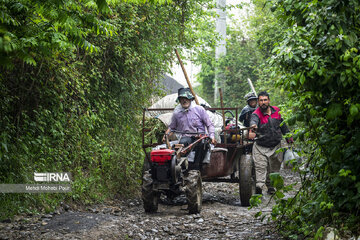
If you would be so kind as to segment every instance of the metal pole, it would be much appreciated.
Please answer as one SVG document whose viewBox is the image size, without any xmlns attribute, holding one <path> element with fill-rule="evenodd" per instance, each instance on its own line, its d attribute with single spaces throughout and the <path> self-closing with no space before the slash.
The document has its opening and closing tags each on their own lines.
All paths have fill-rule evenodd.
<svg viewBox="0 0 360 240">
<path fill-rule="evenodd" d="M 218 63 L 221 56 L 225 56 L 226 54 L 226 10 L 225 12 L 226 4 L 226 0 L 217 0 L 217 12 L 218 16 L 216 20 L 216 31 L 220 36 L 220 40 L 215 49 L 215 55 L 216 63 Z M 219 68 L 218 70 L 216 66 L 215 72 L 214 87 L 214 104 L 217 104 L 219 99 L 218 92 L 218 88 L 223 88 L 224 90 L 224 77 L 223 73 L 219 73 Z"/>
<path fill-rule="evenodd" d="M 257 94 L 254 87 L 250 78 L 247 78 L 247 80 L 249 84 L 252 91 L 255 95 L 257 98 Z"/>
<path fill-rule="evenodd" d="M 223 102 L 223 97 L 222 90 L 223 89 L 219 88 L 220 97 L 220 101 L 222 110 L 223 121 L 223 125 L 224 139 L 224 143 L 227 144 L 227 140 L 225 128 L 226 127 L 225 124 L 225 117 Z"/>
</svg>

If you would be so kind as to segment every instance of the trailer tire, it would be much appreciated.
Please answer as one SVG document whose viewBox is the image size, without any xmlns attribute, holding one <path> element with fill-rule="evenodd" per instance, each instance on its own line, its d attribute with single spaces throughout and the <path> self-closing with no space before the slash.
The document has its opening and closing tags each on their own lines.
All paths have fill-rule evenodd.
<svg viewBox="0 0 360 240">
<path fill-rule="evenodd" d="M 250 155 L 242 155 L 240 160 L 239 175 L 239 189 L 241 204 L 243 206 L 250 206 L 250 199 L 254 192 L 255 187 L 255 183 L 253 177 L 253 163 L 252 156 Z"/>
<path fill-rule="evenodd" d="M 190 214 L 196 214 L 201 212 L 202 206 L 202 180 L 201 176 L 200 171 L 196 170 L 190 170 L 187 174 L 185 178 L 185 192 L 188 205 L 188 209 Z"/>
<path fill-rule="evenodd" d="M 156 212 L 158 210 L 158 206 L 159 194 L 155 191 L 153 189 L 153 180 L 149 169 L 148 171 L 144 171 L 142 181 L 142 195 L 143 205 L 145 212 L 150 213 Z"/>
</svg>

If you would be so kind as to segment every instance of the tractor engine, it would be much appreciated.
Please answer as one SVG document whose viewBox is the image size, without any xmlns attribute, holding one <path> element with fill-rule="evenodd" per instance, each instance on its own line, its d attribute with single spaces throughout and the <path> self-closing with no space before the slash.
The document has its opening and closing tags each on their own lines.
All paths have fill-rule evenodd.
<svg viewBox="0 0 360 240">
<path fill-rule="evenodd" d="M 152 164 L 151 168 L 152 178 L 160 182 L 168 182 L 171 178 L 171 161 L 172 159 L 175 155 L 175 151 L 170 149 L 160 149 L 158 150 L 154 150 L 150 153 L 150 157 Z"/>
</svg>

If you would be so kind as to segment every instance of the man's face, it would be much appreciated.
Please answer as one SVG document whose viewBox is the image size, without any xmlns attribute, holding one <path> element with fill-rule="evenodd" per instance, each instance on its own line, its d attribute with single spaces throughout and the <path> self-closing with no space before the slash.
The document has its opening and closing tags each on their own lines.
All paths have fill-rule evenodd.
<svg viewBox="0 0 360 240">
<path fill-rule="evenodd" d="M 191 104 L 191 100 L 183 97 L 181 97 L 180 96 L 179 101 L 182 107 L 186 109 L 189 108 L 190 104 Z"/>
<path fill-rule="evenodd" d="M 266 112 L 269 106 L 270 102 L 269 98 L 266 96 L 259 96 L 258 102 L 259 104 L 259 106 L 262 112 Z"/>
<path fill-rule="evenodd" d="M 248 101 L 248 105 L 253 108 L 255 108 L 257 104 L 257 100 L 255 99 L 251 99 L 253 100 Z"/>
</svg>

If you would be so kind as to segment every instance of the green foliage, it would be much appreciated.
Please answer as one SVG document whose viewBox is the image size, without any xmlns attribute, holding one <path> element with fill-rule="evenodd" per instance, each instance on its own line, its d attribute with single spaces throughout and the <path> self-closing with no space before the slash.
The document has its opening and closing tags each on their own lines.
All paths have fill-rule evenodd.
<svg viewBox="0 0 360 240">
<path fill-rule="evenodd" d="M 223 69 L 226 79 L 226 85 L 225 90 L 226 96 L 224 102 L 230 106 L 243 106 L 247 104 L 244 97 L 251 89 L 248 83 L 248 78 L 251 79 L 255 87 L 259 76 L 260 71 L 259 65 L 263 63 L 263 58 L 257 49 L 257 45 L 252 38 L 245 37 L 245 34 L 241 31 L 234 29 L 230 31 L 229 38 L 227 42 L 227 56 L 220 61 L 221 70 Z"/>
<path fill-rule="evenodd" d="M 33 183 L 33 172 L 71 172 L 73 177 L 73 192 L 66 194 L 0 194 L 0 219 L 20 212 L 33 211 L 42 206 L 48 212 L 61 201 L 80 201 L 84 203 L 99 201 L 116 196 L 125 197 L 136 193 L 140 184 L 140 177 L 143 158 L 141 135 L 141 125 L 142 109 L 156 92 L 156 82 L 169 67 L 174 58 L 174 48 L 180 46 L 190 47 L 202 37 L 197 34 L 197 19 L 206 14 L 203 8 L 207 1 L 196 0 L 190 1 L 131 1 L 131 3 L 113 0 L 81 1 L 41 1 L 3 0 L 0 5 L 0 102 L 0 183 Z M 194 25 L 194 29 L 187 26 Z"/>
<path fill-rule="evenodd" d="M 197 60 L 201 66 L 201 70 L 199 74 L 198 75 L 198 80 L 201 84 L 201 88 L 199 88 L 199 94 L 211 105 L 213 105 L 214 99 L 214 90 L 215 68 L 215 51 L 213 47 L 213 49 L 212 49 L 205 54 L 199 56 Z"/>
<path fill-rule="evenodd" d="M 252 209 L 253 207 L 257 207 L 262 203 L 261 196 L 262 198 L 262 194 L 254 194 L 250 199 L 250 205 L 249 209 Z M 257 216 L 257 217 L 261 215 L 261 214 L 260 212 Z"/>
<path fill-rule="evenodd" d="M 351 231 L 355 235 L 359 235 L 360 209 L 359 201 L 360 195 L 359 187 L 360 169 L 358 150 L 360 141 L 359 121 L 360 117 L 358 103 L 360 94 L 359 89 L 360 70 L 358 49 L 360 33 L 359 28 L 360 6 L 358 1 L 289 1 L 278 0 L 265 2 L 273 11 L 272 20 L 267 22 L 266 27 L 269 31 L 263 32 L 264 26 L 258 31 L 259 35 L 258 44 L 271 52 L 268 71 L 272 80 L 277 80 L 276 87 L 284 89 L 288 94 L 287 105 L 294 109 L 290 116 L 289 123 L 298 127 L 295 137 L 298 141 L 304 141 L 304 150 L 307 155 L 307 163 L 308 169 L 302 174 L 302 189 L 292 198 L 285 198 L 277 194 L 277 204 L 273 209 L 272 215 L 279 223 L 279 229 L 290 239 L 320 238 L 325 227 L 331 226 Z"/>
<path fill-rule="evenodd" d="M 228 39 L 226 43 L 227 50 L 227 54 L 217 62 L 215 59 L 215 48 L 208 50 L 206 55 L 199 56 L 198 61 L 201 63 L 202 69 L 197 79 L 202 83 L 202 95 L 209 103 L 213 103 L 214 89 L 214 82 L 216 71 L 223 74 L 225 79 L 225 86 L 223 90 L 224 94 L 224 104 L 228 106 L 245 106 L 246 104 L 244 97 L 251 89 L 247 80 L 249 77 L 255 85 L 262 70 L 258 66 L 264 62 L 263 57 L 257 49 L 258 49 L 254 39 L 246 37 L 242 31 L 235 28 L 228 28 Z"/>
<path fill-rule="evenodd" d="M 198 63 L 201 64 L 201 71 L 198 75 L 198 81 L 202 83 L 200 90 L 201 94 L 209 103 L 213 104 L 215 74 L 220 73 L 224 75 L 225 82 L 223 91 L 224 93 L 224 103 L 229 106 L 244 107 L 246 104 L 244 97 L 251 89 L 246 79 L 251 78 L 257 92 L 265 90 L 270 92 L 272 104 L 276 105 L 283 103 L 286 96 L 283 90 L 274 88 L 274 79 L 270 76 L 274 73 L 267 68 L 266 59 L 270 56 L 271 46 L 277 37 L 278 29 L 269 30 L 272 27 L 269 21 L 273 21 L 273 17 L 267 7 L 264 11 L 264 3 L 258 3 L 255 7 L 256 17 L 251 17 L 247 23 L 254 28 L 247 29 L 244 24 L 237 23 L 227 28 L 227 40 L 226 42 L 227 54 L 216 62 L 215 57 L 215 46 L 202 52 L 203 54 L 197 56 Z"/>
</svg>

